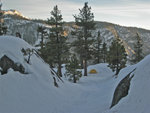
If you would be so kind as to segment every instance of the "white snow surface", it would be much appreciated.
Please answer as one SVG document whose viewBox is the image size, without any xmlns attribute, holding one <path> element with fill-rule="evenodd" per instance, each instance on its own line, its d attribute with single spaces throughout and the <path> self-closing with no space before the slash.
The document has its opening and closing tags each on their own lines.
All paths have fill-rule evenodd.
<svg viewBox="0 0 150 113">
<path fill-rule="evenodd" d="M 4 56 L 5 55 L 6 55 L 10 58 L 17 63 L 18 62 L 23 63 L 23 55 L 21 51 L 22 48 L 26 49 L 28 48 L 32 48 L 30 45 L 23 40 L 22 39 L 10 36 L 1 36 L 0 39 L 0 58 Z"/>
<path fill-rule="evenodd" d="M 136 65 L 130 66 L 124 69 L 122 69 L 118 77 L 118 78 L 113 77 L 114 73 L 107 67 L 107 64 L 101 64 L 93 65 L 88 67 L 88 73 L 92 69 L 96 69 L 98 73 L 96 74 L 90 74 L 86 77 L 81 77 L 78 83 L 74 84 L 64 79 L 64 83 L 57 81 L 59 86 L 60 87 L 56 88 L 53 83 L 53 77 L 47 64 L 43 62 L 43 60 L 35 55 L 32 55 L 30 64 L 28 64 L 24 61 L 24 57 L 21 51 L 22 48 L 34 48 L 21 39 L 16 37 L 6 36 L 0 36 L 0 59 L 3 55 L 7 55 L 10 58 L 17 63 L 21 63 L 29 74 L 22 74 L 16 71 L 13 71 L 13 69 L 9 69 L 8 73 L 4 75 L 0 75 L 0 113 L 101 113 L 105 112 L 110 113 L 149 113 L 150 110 L 148 105 L 150 105 L 149 92 L 150 92 L 149 87 L 150 79 L 149 75 L 150 71 L 149 72 L 150 65 L 149 60 L 150 62 L 150 56 L 148 56 L 142 61 Z M 130 88 L 129 95 L 121 100 L 118 104 L 110 110 L 109 107 L 110 107 L 114 91 L 119 82 L 131 71 L 135 68 L 136 66 L 137 68 L 135 72 L 135 77 L 132 79 Z"/>
<path fill-rule="evenodd" d="M 150 102 L 150 97 L 149 99 L 150 91 L 150 87 L 149 89 L 150 83 L 150 55 L 148 55 L 141 61 L 137 64 L 132 66 L 130 66 L 122 70 L 122 73 L 119 74 L 120 78 L 119 79 L 121 78 L 121 74 L 122 74 L 130 70 L 131 71 L 136 68 L 135 72 L 133 72 L 134 76 L 132 80 L 131 81 L 130 90 L 129 88 L 129 93 L 126 97 L 122 98 L 118 104 L 111 109 L 109 110 L 107 110 L 103 113 L 150 113 L 150 106 L 149 108 Z"/>
</svg>

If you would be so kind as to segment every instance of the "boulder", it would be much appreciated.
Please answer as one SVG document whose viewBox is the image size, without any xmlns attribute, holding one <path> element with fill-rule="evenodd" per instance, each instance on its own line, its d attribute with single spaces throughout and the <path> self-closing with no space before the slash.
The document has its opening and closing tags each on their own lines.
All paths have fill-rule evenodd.
<svg viewBox="0 0 150 113">
<path fill-rule="evenodd" d="M 11 68 L 15 71 L 19 71 L 21 73 L 25 74 L 25 68 L 20 64 L 14 63 L 14 61 L 10 59 L 10 58 L 5 55 L 0 59 L 0 63 L 1 71 L 0 69 L 1 74 L 6 74 L 9 68 Z"/>
</svg>

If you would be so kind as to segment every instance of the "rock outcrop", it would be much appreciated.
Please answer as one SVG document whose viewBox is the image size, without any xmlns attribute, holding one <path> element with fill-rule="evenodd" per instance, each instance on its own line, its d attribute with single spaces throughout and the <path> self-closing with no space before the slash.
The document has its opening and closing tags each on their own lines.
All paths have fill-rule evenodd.
<svg viewBox="0 0 150 113">
<path fill-rule="evenodd" d="M 112 103 L 110 108 L 111 108 L 119 102 L 120 100 L 121 99 L 126 96 L 128 95 L 128 93 L 130 86 L 130 82 L 131 80 L 134 76 L 134 74 L 132 74 L 135 70 L 135 69 L 129 73 L 124 79 L 122 79 L 116 88 L 114 93 Z"/>
<path fill-rule="evenodd" d="M 21 73 L 25 74 L 25 68 L 20 64 L 15 63 L 15 62 L 5 55 L 0 59 L 0 63 L 1 71 L 0 69 L 1 74 L 6 74 L 9 68 L 10 69 L 11 68 L 15 71 L 19 71 Z"/>
</svg>

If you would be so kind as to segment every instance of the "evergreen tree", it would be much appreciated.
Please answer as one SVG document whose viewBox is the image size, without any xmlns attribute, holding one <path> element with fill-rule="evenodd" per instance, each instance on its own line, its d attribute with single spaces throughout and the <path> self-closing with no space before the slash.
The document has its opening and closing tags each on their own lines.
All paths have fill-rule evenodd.
<svg viewBox="0 0 150 113">
<path fill-rule="evenodd" d="M 79 60 L 78 62 L 76 55 L 73 55 L 66 66 L 66 74 L 69 78 L 69 80 L 74 82 L 75 84 L 77 82 L 82 75 L 81 71 L 77 70 L 80 68 L 79 64 Z"/>
<path fill-rule="evenodd" d="M 38 26 L 37 30 L 38 34 L 41 38 L 40 45 L 39 45 L 41 49 L 41 51 L 44 47 L 44 39 L 47 35 L 46 28 L 43 26 Z"/>
<path fill-rule="evenodd" d="M 137 32 L 136 41 L 137 39 L 135 46 L 134 44 L 134 48 L 135 54 L 134 54 L 132 62 L 135 63 L 136 63 L 143 59 L 142 46 L 143 46 L 141 38 Z"/>
<path fill-rule="evenodd" d="M 63 23 L 64 23 L 63 20 L 61 13 L 62 12 L 58 9 L 57 5 L 56 5 L 53 10 L 52 12 L 51 10 L 51 15 L 52 15 L 50 19 L 48 19 L 48 24 L 51 25 L 49 38 L 47 44 L 46 42 L 46 47 L 45 49 L 47 57 L 47 62 L 52 66 L 54 65 L 52 64 L 57 64 L 58 71 L 58 75 L 61 77 L 62 77 L 62 73 L 61 69 L 63 61 L 65 58 L 67 54 L 66 54 L 68 51 L 68 47 L 66 42 L 67 38 L 64 34 Z"/>
<path fill-rule="evenodd" d="M 21 34 L 18 32 L 16 32 L 16 37 L 17 37 L 21 38 Z"/>
<path fill-rule="evenodd" d="M 2 25 L 3 23 L 3 17 L 2 19 L 3 13 L 1 9 L 0 10 L 0 35 L 3 35 Z"/>
<path fill-rule="evenodd" d="M 7 30 L 7 27 L 4 25 L 3 12 L 1 9 L 0 7 L 0 10 L 0 35 L 6 34 Z M 1 8 L 2 4 L 1 3 L 1 7 L 0 5 Z"/>
<path fill-rule="evenodd" d="M 41 43 L 35 46 L 41 47 L 39 49 L 39 53 L 42 58 L 46 61 L 47 61 L 47 53 L 45 45 L 45 40 L 47 39 L 48 35 L 48 34 L 45 27 L 43 26 L 38 26 L 37 30 L 38 36 L 39 37 L 41 38 L 40 42 Z"/>
<path fill-rule="evenodd" d="M 126 57 L 127 55 L 125 49 L 120 40 L 118 36 L 117 39 L 113 40 L 113 43 L 112 41 L 110 48 L 109 46 L 108 56 L 109 56 L 107 60 L 109 64 L 108 67 L 109 67 L 113 70 L 111 71 L 115 71 L 115 75 L 117 76 L 121 69 L 125 67 L 126 65 L 127 58 Z"/>
<path fill-rule="evenodd" d="M 75 30 L 71 32 L 74 37 L 73 38 L 75 39 L 71 44 L 72 47 L 74 47 L 74 51 L 78 54 L 81 66 L 82 70 L 83 69 L 83 65 L 84 53 L 84 43 L 82 29 L 80 28 L 72 28 Z"/>
<path fill-rule="evenodd" d="M 107 59 L 107 53 L 108 55 L 107 46 L 105 42 L 102 44 L 101 55 L 102 53 L 102 59 L 103 63 L 106 63 Z"/>
<path fill-rule="evenodd" d="M 89 7 L 87 2 L 83 5 L 85 6 L 81 9 L 79 9 L 79 14 L 74 16 L 76 25 L 79 26 L 80 31 L 81 35 L 80 40 L 77 39 L 79 43 L 81 40 L 82 44 L 79 46 L 83 48 L 80 49 L 83 51 L 82 58 L 83 58 L 84 76 L 87 76 L 87 66 L 88 58 L 90 58 L 90 44 L 92 44 L 93 39 L 90 38 L 92 37 L 91 33 L 94 28 L 95 25 L 94 20 L 94 16 L 92 12 L 91 14 L 91 7 Z"/>
<path fill-rule="evenodd" d="M 101 48 L 102 50 L 101 45 L 102 42 L 100 38 L 101 36 L 100 35 L 100 31 L 98 31 L 97 39 L 95 40 L 94 47 L 94 51 L 93 49 L 94 53 L 93 51 L 94 55 L 95 60 L 96 58 L 95 63 L 100 63 L 102 59 L 102 57 Z"/>
</svg>

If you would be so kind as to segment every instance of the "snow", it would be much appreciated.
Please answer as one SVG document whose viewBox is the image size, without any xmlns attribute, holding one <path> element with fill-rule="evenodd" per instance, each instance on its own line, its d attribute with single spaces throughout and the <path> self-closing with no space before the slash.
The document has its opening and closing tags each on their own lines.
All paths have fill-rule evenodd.
<svg viewBox="0 0 150 113">
<path fill-rule="evenodd" d="M 26 19 L 30 19 L 27 17 L 26 17 L 19 12 L 15 10 L 5 10 L 4 13 L 4 15 L 17 15 Z"/>
<path fill-rule="evenodd" d="M 49 109 L 49 106 L 53 106 L 53 103 L 56 107 L 55 102 L 52 101 L 53 97 L 58 98 L 59 94 L 56 95 L 56 91 L 53 89 L 56 89 L 53 84 L 53 79 L 48 65 L 44 63 L 44 62 L 34 54 L 31 58 L 31 65 L 27 64 L 24 60 L 24 57 L 21 51 L 22 48 L 33 48 L 23 40 L 16 37 L 6 36 L 2 36 L 4 37 L 0 37 L 0 56 L 6 55 L 13 60 L 13 61 L 18 62 L 24 65 L 29 74 L 22 74 L 18 72 L 15 72 L 11 69 L 9 69 L 8 73 L 4 75 L 0 75 L 0 112 L 3 113 L 13 113 L 11 112 L 20 113 L 39 113 L 43 112 L 48 113 L 51 107 Z"/>
<path fill-rule="evenodd" d="M 149 61 L 150 59 L 150 55 L 148 55 L 141 61 L 137 64 L 133 66 L 127 67 L 128 68 L 123 70 L 125 71 L 129 71 L 126 69 L 133 70 L 135 68 L 136 68 L 133 79 L 131 81 L 131 85 L 129 90 L 129 94 L 124 98 L 115 106 L 110 110 L 108 110 L 105 112 L 103 113 L 149 113 L 150 111 L 149 104 L 150 106 L 150 97 L 149 99 L 150 89 L 149 87 L 150 83 L 150 65 Z"/>
<path fill-rule="evenodd" d="M 24 48 L 24 49 L 31 48 L 31 46 L 21 39 L 18 38 L 16 42 L 16 37 L 8 36 L 4 36 L 6 37 L 0 37 L 0 59 L 4 54 L 7 55 L 9 57 L 13 60 L 17 62 L 18 61 L 24 62 L 21 60 L 23 60 L 22 57 L 23 59 L 23 54 L 21 53 L 21 49 Z"/>
<path fill-rule="evenodd" d="M 22 48 L 34 48 L 21 39 L 16 37 L 6 36 L 0 36 L 0 57 L 6 55 L 14 61 L 23 65 L 29 74 L 22 74 L 16 71 L 13 71 L 13 69 L 9 69 L 8 73 L 4 75 L 0 75 L 0 113 L 149 113 L 150 109 L 149 108 L 150 103 L 149 94 L 150 91 L 149 86 L 149 82 L 150 78 L 149 76 L 150 70 L 149 72 L 150 65 L 149 60 L 150 62 L 150 56 L 147 56 L 144 60 L 139 63 L 135 65 L 126 67 L 127 68 L 122 69 L 118 77 L 118 78 L 113 77 L 114 73 L 107 67 L 107 64 L 102 64 L 92 65 L 88 67 L 88 73 L 92 69 L 96 69 L 97 74 L 90 74 L 86 77 L 81 77 L 78 83 L 72 83 L 63 78 L 64 83 L 57 80 L 59 87 L 55 87 L 53 81 L 53 76 L 50 71 L 49 65 L 45 63 L 41 58 L 35 55 L 32 55 L 30 64 L 28 64 L 24 61 L 24 57 L 21 51 Z M 118 104 L 111 109 L 109 109 L 113 96 L 114 91 L 119 82 L 131 71 L 134 69 L 135 67 L 136 71 L 134 72 L 135 76 L 131 81 L 131 85 L 128 96 L 123 98 Z M 62 70 L 65 72 L 65 69 Z"/>
</svg>

